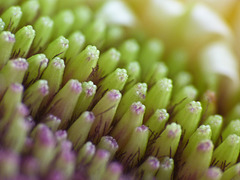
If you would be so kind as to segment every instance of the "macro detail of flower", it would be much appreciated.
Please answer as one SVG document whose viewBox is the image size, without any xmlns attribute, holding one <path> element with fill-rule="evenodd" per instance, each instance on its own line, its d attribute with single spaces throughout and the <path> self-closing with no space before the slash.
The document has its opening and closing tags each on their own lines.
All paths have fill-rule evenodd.
<svg viewBox="0 0 240 180">
<path fill-rule="evenodd" d="M 240 53 L 238 48 L 239 38 L 240 3 L 236 0 L 211 0 L 147 0 L 0 0 L 0 180 L 181 180 L 223 180 L 240 179 L 240 96 L 239 65 Z"/>
</svg>

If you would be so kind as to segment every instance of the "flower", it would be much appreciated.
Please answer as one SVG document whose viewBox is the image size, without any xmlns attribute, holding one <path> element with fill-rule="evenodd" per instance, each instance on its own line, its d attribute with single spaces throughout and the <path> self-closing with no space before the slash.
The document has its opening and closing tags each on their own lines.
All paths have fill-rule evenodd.
<svg viewBox="0 0 240 180">
<path fill-rule="evenodd" d="M 68 0 L 28 0 L 26 1 L 0 1 L 0 163 L 0 179 L 45 179 L 49 180 L 60 179 L 66 180 L 71 179 L 110 180 L 127 179 L 226 179 L 239 178 L 239 165 L 238 158 L 240 150 L 239 118 L 240 116 L 238 90 L 239 85 L 238 81 L 237 56 L 234 49 L 234 28 L 228 26 L 224 19 L 229 19 L 234 0 L 226 2 L 226 11 L 217 5 L 216 11 L 209 8 L 213 5 L 203 4 L 197 1 L 193 3 L 178 0 L 160 1 L 138 1 L 130 0 L 125 2 L 117 0 L 112 1 L 96 0 L 86 1 Z M 234 16 L 238 19 L 238 10 Z"/>
</svg>

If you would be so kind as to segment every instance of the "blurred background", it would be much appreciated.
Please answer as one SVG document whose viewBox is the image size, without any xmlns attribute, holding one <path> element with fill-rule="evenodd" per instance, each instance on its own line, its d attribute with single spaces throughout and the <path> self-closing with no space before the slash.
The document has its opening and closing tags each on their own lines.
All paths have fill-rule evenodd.
<svg viewBox="0 0 240 180">
<path fill-rule="evenodd" d="M 188 56 L 187 68 L 194 76 L 194 84 L 200 89 L 211 89 L 217 91 L 220 109 L 224 113 L 238 101 L 240 96 L 239 91 L 239 61 L 240 53 L 238 45 L 240 40 L 240 1 L 236 0 L 147 0 L 127 0 L 123 1 L 117 0 L 110 0 L 105 5 L 100 8 L 99 13 L 108 23 L 115 23 L 122 24 L 130 28 L 133 36 L 138 36 L 138 39 L 144 39 L 144 36 L 159 37 L 164 43 L 166 48 L 163 59 L 168 65 L 168 59 L 171 58 L 172 51 L 176 51 L 180 50 Z M 181 62 L 176 62 L 176 66 L 180 66 Z M 212 82 L 216 82 L 217 78 L 218 84 Z"/>
</svg>

